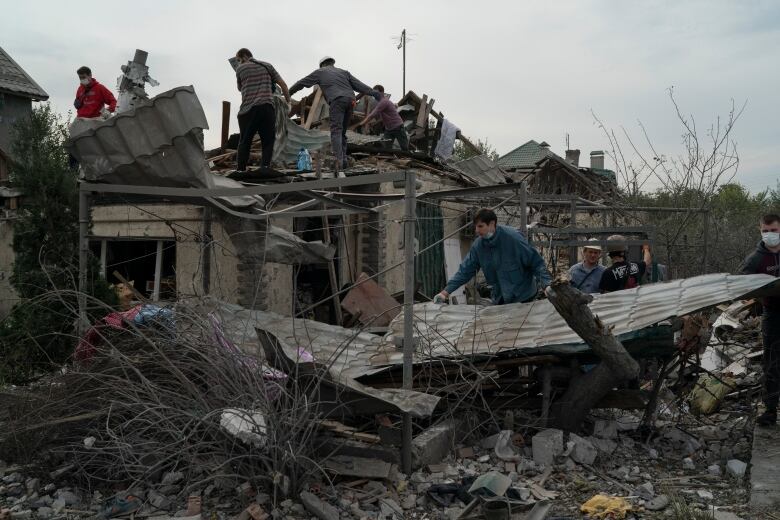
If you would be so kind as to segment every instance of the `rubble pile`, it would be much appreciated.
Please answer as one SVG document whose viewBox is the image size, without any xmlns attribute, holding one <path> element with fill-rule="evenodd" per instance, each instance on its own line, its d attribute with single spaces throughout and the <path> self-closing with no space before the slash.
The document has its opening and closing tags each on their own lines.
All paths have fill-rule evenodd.
<svg viewBox="0 0 780 520">
<path fill-rule="evenodd" d="M 755 358 L 743 358 L 742 368 L 664 370 L 676 366 L 674 357 L 645 371 L 639 384 L 642 392 L 656 392 L 647 410 L 593 409 L 581 431 L 574 433 L 546 426 L 540 410 L 499 402 L 479 407 L 479 399 L 450 400 L 417 430 L 414 472 L 404 475 L 399 468 L 400 414 L 340 409 L 343 395 L 325 396 L 325 374 L 312 362 L 312 354 L 298 346 L 299 364 L 281 370 L 260 353 L 250 355 L 236 347 L 211 307 L 180 303 L 169 310 L 145 308 L 141 320 L 91 329 L 88 344 L 79 345 L 78 363 L 21 391 L 12 405 L 4 401 L 5 417 L 0 427 L 0 505 L 2 520 L 79 517 L 111 518 L 131 516 L 163 518 L 318 519 L 597 518 L 685 518 L 683 510 L 720 519 L 756 519 L 746 505 L 759 368 Z M 752 319 L 744 315 L 731 334 L 749 335 Z M 756 346 L 745 339 L 745 348 L 752 352 Z"/>
</svg>

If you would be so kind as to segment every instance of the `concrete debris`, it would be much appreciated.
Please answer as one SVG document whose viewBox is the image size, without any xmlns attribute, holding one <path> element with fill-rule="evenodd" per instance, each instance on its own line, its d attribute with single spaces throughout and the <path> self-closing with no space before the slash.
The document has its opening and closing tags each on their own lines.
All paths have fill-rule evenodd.
<svg viewBox="0 0 780 520">
<path fill-rule="evenodd" d="M 572 460 L 580 464 L 586 464 L 590 465 L 594 463 L 599 452 L 590 439 L 581 437 L 575 434 L 570 434 L 569 441 L 574 443 L 573 449 L 571 455 Z"/>
<path fill-rule="evenodd" d="M 747 468 L 747 464 L 737 459 L 732 459 L 727 462 L 726 466 L 726 470 L 729 476 L 740 479 L 745 475 Z"/>
<path fill-rule="evenodd" d="M 535 463 L 545 466 L 549 466 L 553 464 L 557 456 L 563 453 L 564 448 L 563 441 L 563 431 L 555 429 L 546 429 L 535 435 L 532 439 L 533 458 Z"/>
<path fill-rule="evenodd" d="M 307 511 L 321 520 L 339 520 L 339 512 L 335 507 L 323 501 L 311 492 L 305 491 L 301 493 L 299 497 Z"/>
<path fill-rule="evenodd" d="M 597 419 L 594 424 L 594 431 L 593 436 L 598 438 L 605 439 L 613 439 L 617 438 L 618 434 L 618 429 L 617 422 L 613 420 L 609 420 Z"/>
<path fill-rule="evenodd" d="M 654 498 L 645 504 L 645 508 L 651 511 L 659 511 L 665 509 L 670 504 L 670 500 L 668 496 L 663 494 Z"/>
<path fill-rule="evenodd" d="M 222 412 L 219 425 L 229 433 L 242 441 L 260 448 L 264 447 L 266 440 L 266 427 L 265 416 L 263 413 L 256 411 L 236 409 L 227 409 Z"/>
</svg>

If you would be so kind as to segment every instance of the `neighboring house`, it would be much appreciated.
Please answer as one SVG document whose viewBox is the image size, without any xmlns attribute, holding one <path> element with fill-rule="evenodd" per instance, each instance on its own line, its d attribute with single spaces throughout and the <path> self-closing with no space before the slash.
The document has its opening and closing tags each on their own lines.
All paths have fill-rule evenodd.
<svg viewBox="0 0 780 520">
<path fill-rule="evenodd" d="M 7 181 L 9 165 L 12 154 L 12 128 L 17 121 L 31 113 L 33 101 L 46 101 L 49 96 L 24 70 L 4 49 L 0 47 L 0 181 Z"/>
<path fill-rule="evenodd" d="M 579 165 L 580 150 L 567 150 L 565 159 L 551 151 L 548 143 L 531 140 L 502 156 L 497 161 L 498 166 L 508 173 L 514 181 L 528 181 L 529 192 L 562 195 L 575 195 L 590 200 L 603 200 L 614 195 L 617 188 L 615 172 L 604 168 L 604 152 L 594 150 L 590 155 L 591 164 L 588 168 Z"/>
<path fill-rule="evenodd" d="M 13 235 L 13 220 L 20 195 L 16 190 L 7 187 L 10 165 L 12 158 L 12 128 L 18 120 L 27 116 L 32 112 L 32 101 L 46 101 L 49 96 L 4 49 L 0 47 L 0 197 L 2 204 L 0 211 L 0 319 L 6 316 L 18 299 L 9 282 L 14 260 L 12 247 Z"/>
</svg>

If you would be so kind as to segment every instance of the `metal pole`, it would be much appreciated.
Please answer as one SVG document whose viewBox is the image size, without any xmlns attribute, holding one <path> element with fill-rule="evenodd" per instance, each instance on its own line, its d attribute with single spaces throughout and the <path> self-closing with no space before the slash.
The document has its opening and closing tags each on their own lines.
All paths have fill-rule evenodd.
<svg viewBox="0 0 780 520">
<path fill-rule="evenodd" d="M 153 290 L 152 301 L 158 302 L 160 298 L 160 293 L 162 269 L 163 249 L 163 240 L 158 240 L 156 244 L 155 270 Z"/>
<path fill-rule="evenodd" d="M 414 171 L 407 171 L 405 185 L 404 243 L 404 303 L 403 307 L 404 317 L 403 362 L 403 388 L 409 390 L 413 389 L 413 356 L 415 348 L 414 339 L 414 316 L 413 311 L 415 279 L 415 221 L 416 199 L 416 177 Z M 403 472 L 410 476 L 412 467 L 412 419 L 410 414 L 404 413 L 403 418 L 402 460 Z"/>
<path fill-rule="evenodd" d="M 209 294 L 210 290 L 211 265 L 212 219 L 212 211 L 210 207 L 204 205 L 202 216 L 202 231 L 201 254 L 202 276 L 202 292 L 204 296 Z"/>
<path fill-rule="evenodd" d="M 79 191 L 79 265 L 78 288 L 79 332 L 80 337 L 86 331 L 89 325 L 86 308 L 87 280 L 89 245 L 88 238 L 90 219 L 90 193 L 86 191 Z"/>
<path fill-rule="evenodd" d="M 405 78 L 406 80 L 406 29 L 403 29 L 402 34 L 403 61 L 403 73 L 402 90 L 403 92 L 402 97 L 406 95 Z"/>
<path fill-rule="evenodd" d="M 703 221 L 704 219 L 703 226 L 703 257 L 702 274 L 706 274 L 708 270 L 708 263 L 709 229 L 710 213 L 709 209 L 704 212 Z"/>
<path fill-rule="evenodd" d="M 577 208 L 577 202 L 576 197 L 572 197 L 570 205 L 570 228 L 576 228 Z M 572 266 L 577 263 L 577 249 L 576 245 L 569 248 L 569 266 Z"/>
<path fill-rule="evenodd" d="M 527 185 L 526 181 L 522 181 L 520 184 L 519 200 L 521 208 L 520 219 L 520 223 L 521 231 L 526 238 L 528 237 L 527 229 L 528 225 L 527 218 Z"/>
<path fill-rule="evenodd" d="M 100 259 L 100 277 L 105 280 L 107 277 L 107 240 L 101 240 Z"/>
</svg>

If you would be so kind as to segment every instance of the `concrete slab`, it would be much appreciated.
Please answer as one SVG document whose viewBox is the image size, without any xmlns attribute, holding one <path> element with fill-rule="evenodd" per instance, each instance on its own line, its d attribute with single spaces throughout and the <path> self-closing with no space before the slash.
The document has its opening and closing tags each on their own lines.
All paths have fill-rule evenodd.
<svg viewBox="0 0 780 520">
<path fill-rule="evenodd" d="M 750 475 L 751 485 L 750 506 L 755 507 L 775 507 L 780 506 L 780 481 L 777 477 L 777 472 L 780 465 L 780 426 L 772 427 L 756 427 L 754 431 Z"/>
</svg>

